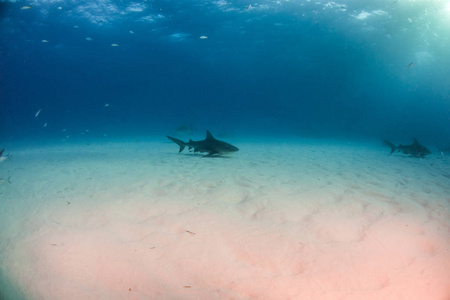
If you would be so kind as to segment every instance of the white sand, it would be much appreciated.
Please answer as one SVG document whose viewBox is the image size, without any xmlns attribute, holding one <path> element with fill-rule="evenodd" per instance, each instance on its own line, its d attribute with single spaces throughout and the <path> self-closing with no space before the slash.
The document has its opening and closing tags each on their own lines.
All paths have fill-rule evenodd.
<svg viewBox="0 0 450 300">
<path fill-rule="evenodd" d="M 14 157 L 0 164 L 0 257 L 2 281 L 0 289 L 5 299 L 21 297 L 28 299 L 299 299 L 410 299 L 450 300 L 450 160 L 436 158 L 418 159 L 387 155 L 389 149 L 367 145 L 336 145 L 305 141 L 296 143 L 238 144 L 241 150 L 230 158 L 205 158 L 195 155 L 179 155 L 177 145 L 166 143 L 131 143 L 10 150 Z"/>
</svg>

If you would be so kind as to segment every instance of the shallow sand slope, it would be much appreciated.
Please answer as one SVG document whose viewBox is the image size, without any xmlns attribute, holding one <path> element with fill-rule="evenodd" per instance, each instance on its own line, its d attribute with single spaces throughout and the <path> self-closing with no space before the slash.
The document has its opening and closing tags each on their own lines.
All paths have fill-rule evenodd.
<svg viewBox="0 0 450 300">
<path fill-rule="evenodd" d="M 367 145 L 340 145 L 304 141 L 295 143 L 239 144 L 241 151 L 228 158 L 204 158 L 198 155 L 177 153 L 178 146 L 168 143 L 129 143 L 59 146 L 35 149 L 15 149 L 13 158 L 0 163 L 0 262 L 3 281 L 1 290 L 6 300 L 14 294 L 10 285 L 17 287 L 21 296 L 27 299 L 331 299 L 410 299 L 450 300 L 450 159 L 431 156 L 427 160 L 388 155 L 389 149 Z"/>
</svg>

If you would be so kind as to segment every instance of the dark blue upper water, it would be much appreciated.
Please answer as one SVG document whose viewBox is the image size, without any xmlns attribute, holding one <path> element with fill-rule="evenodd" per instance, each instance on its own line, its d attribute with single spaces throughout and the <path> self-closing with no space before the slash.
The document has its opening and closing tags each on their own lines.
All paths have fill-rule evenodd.
<svg viewBox="0 0 450 300">
<path fill-rule="evenodd" d="M 0 1 L 0 144 L 20 139 L 65 139 L 162 135 L 175 132 L 181 125 L 191 125 L 196 132 L 210 131 L 243 136 L 282 136 L 331 137 L 387 139 L 408 143 L 415 137 L 431 146 L 450 147 L 450 4 L 447 0 L 421 1 L 395 0 L 389 1 L 253 1 L 200 0 L 134 1 L 105 0 L 99 1 L 31 0 L 29 1 Z"/>
</svg>

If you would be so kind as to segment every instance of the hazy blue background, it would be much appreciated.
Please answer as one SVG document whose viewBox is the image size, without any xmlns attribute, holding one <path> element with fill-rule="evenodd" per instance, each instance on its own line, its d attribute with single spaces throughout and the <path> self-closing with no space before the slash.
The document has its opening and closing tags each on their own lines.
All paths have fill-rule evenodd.
<svg viewBox="0 0 450 300">
<path fill-rule="evenodd" d="M 0 144 L 20 139 L 47 140 L 75 140 L 86 137 L 104 139 L 172 134 L 181 125 L 192 124 L 196 134 L 203 136 L 204 130 L 236 136 L 330 137 L 388 139 L 409 144 L 414 136 L 431 146 L 450 146 L 450 0 L 329 1 L 313 0 L 208 1 L 202 0 L 134 1 L 30 0 L 30 1 L 0 1 Z"/>
</svg>

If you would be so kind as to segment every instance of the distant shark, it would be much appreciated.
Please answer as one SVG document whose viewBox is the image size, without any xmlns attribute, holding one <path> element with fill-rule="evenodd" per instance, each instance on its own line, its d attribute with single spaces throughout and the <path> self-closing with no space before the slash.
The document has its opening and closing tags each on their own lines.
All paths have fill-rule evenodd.
<svg viewBox="0 0 450 300">
<path fill-rule="evenodd" d="M 441 152 L 446 153 L 450 153 L 450 147 L 446 147 L 442 148 L 438 147 L 438 150 Z"/>
<path fill-rule="evenodd" d="M 190 149 L 194 149 L 194 152 L 209 153 L 204 156 L 210 156 L 223 154 L 235 152 L 240 150 L 238 148 L 228 143 L 215 139 L 207 129 L 206 134 L 206 139 L 199 141 L 194 141 L 190 140 L 186 143 L 178 139 L 168 136 L 166 137 L 168 138 L 180 146 L 179 152 L 182 152 L 186 146 Z"/>
<path fill-rule="evenodd" d="M 402 145 L 396 146 L 390 142 L 385 140 L 383 143 L 391 148 L 391 152 L 390 154 L 394 153 L 396 151 L 411 155 L 411 156 L 419 158 L 423 158 L 428 155 L 432 152 L 424 146 L 419 143 L 417 139 L 414 139 L 413 143 L 410 145 Z"/>
<path fill-rule="evenodd" d="M 2 155 L 5 149 L 1 149 L 0 152 L 0 163 L 6 160 L 8 158 L 5 156 L 2 157 Z"/>
</svg>

